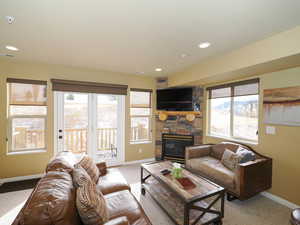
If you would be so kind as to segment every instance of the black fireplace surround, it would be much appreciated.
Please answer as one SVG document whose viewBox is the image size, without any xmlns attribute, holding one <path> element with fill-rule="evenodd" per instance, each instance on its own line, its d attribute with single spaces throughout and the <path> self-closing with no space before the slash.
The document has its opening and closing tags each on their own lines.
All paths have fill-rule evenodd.
<svg viewBox="0 0 300 225">
<path fill-rule="evenodd" d="M 185 147 L 194 145 L 194 137 L 193 135 L 189 135 L 173 134 L 167 133 L 169 134 L 162 134 L 162 160 L 169 160 L 184 163 L 185 159 Z"/>
</svg>

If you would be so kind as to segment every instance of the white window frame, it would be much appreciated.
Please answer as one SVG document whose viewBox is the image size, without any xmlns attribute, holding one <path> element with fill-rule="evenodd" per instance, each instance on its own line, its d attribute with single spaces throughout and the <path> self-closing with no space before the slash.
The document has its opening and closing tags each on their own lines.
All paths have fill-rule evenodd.
<svg viewBox="0 0 300 225">
<path fill-rule="evenodd" d="M 233 129 L 234 113 L 233 115 L 234 109 L 234 96 L 231 96 L 226 98 L 230 98 L 230 134 L 229 136 L 223 135 L 218 135 L 211 132 L 211 116 L 212 112 L 211 107 L 211 101 L 212 99 L 207 98 L 207 106 L 208 124 L 207 122 L 208 128 L 208 133 L 207 131 L 208 136 L 224 139 L 228 140 L 237 141 L 248 144 L 253 144 L 257 145 L 259 141 L 259 133 L 258 134 L 256 140 L 252 139 L 243 138 L 232 135 L 234 134 Z M 258 98 L 258 111 L 257 122 L 258 132 L 259 132 L 259 102 L 260 97 L 259 93 L 256 95 L 250 95 L 253 96 L 257 96 Z"/>
<path fill-rule="evenodd" d="M 11 106 L 9 101 L 11 92 L 9 88 L 9 83 L 7 83 L 7 93 L 8 97 L 7 110 L 8 115 L 7 122 L 8 120 L 7 133 L 7 145 L 8 143 L 7 150 L 7 155 L 23 154 L 36 153 L 46 152 L 47 150 L 47 134 L 48 134 L 47 130 L 47 126 L 48 106 L 46 105 L 42 107 L 46 107 L 46 111 L 45 115 L 39 114 L 41 115 L 11 115 Z M 33 148 L 17 149 L 13 149 L 13 145 L 12 141 L 13 137 L 13 120 L 20 118 L 30 118 L 34 119 L 36 118 L 40 119 L 44 119 L 44 126 L 45 124 L 44 133 L 44 148 Z M 36 106 L 38 107 L 40 105 L 29 105 L 32 106 Z M 46 86 L 46 90 L 47 92 L 47 88 Z"/>
<path fill-rule="evenodd" d="M 152 92 L 148 91 L 150 95 L 150 101 L 149 103 L 150 107 L 148 108 L 149 107 L 145 108 L 150 110 L 148 111 L 150 112 L 149 115 L 131 115 L 131 109 L 139 109 L 136 107 L 131 107 L 131 101 L 130 104 L 130 109 L 129 107 L 130 113 L 129 111 L 130 119 L 130 144 L 136 144 L 151 143 L 153 138 L 152 135 L 152 99 L 153 95 Z M 149 129 L 148 133 L 149 139 L 131 140 L 131 128 L 132 130 L 131 124 L 132 124 L 131 122 L 133 118 L 148 118 L 148 125 Z M 134 90 L 130 90 L 130 95 L 131 93 L 132 92 L 145 92 L 147 91 L 139 90 L 141 91 L 137 90 L 132 89 Z"/>
</svg>

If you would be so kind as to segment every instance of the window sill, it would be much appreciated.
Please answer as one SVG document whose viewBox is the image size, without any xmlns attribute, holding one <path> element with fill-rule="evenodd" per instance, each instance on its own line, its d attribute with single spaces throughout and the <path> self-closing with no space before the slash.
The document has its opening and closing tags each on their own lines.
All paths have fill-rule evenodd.
<svg viewBox="0 0 300 225">
<path fill-rule="evenodd" d="M 206 136 L 209 137 L 221 139 L 224 139 L 225 140 L 237 142 L 243 144 L 255 145 L 256 147 L 258 144 L 258 142 L 254 141 L 240 139 L 228 137 L 223 136 L 213 135 L 210 134 Z"/>
<path fill-rule="evenodd" d="M 133 141 L 135 142 L 131 142 L 129 143 L 133 145 L 138 144 L 150 144 L 153 142 L 151 141 Z"/>
<path fill-rule="evenodd" d="M 8 152 L 7 155 L 19 155 L 30 154 L 34 154 L 45 153 L 46 151 L 45 149 L 42 149 L 38 150 L 32 150 L 24 151 L 12 152 Z"/>
</svg>

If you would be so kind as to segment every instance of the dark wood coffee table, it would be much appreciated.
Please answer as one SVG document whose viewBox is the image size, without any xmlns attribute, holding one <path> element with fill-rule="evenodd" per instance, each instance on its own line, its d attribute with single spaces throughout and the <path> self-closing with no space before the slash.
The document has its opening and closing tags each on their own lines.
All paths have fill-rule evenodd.
<svg viewBox="0 0 300 225">
<path fill-rule="evenodd" d="M 141 191 L 143 195 L 148 193 L 176 224 L 181 225 L 221 225 L 224 214 L 224 203 L 225 189 L 222 187 L 204 178 L 194 174 L 183 168 L 183 176 L 188 178 L 195 184 L 195 188 L 188 190 L 183 189 L 177 181 L 170 174 L 165 176 L 161 174 L 160 170 L 167 169 L 172 170 L 172 163 L 168 161 L 147 163 L 141 165 L 141 179 L 142 187 Z M 214 208 L 219 205 L 219 209 Z"/>
</svg>

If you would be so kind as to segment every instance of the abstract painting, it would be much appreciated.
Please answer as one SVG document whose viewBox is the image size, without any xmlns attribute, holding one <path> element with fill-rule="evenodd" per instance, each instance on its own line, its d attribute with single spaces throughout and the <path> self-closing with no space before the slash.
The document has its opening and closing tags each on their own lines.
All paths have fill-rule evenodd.
<svg viewBox="0 0 300 225">
<path fill-rule="evenodd" d="M 300 126 L 300 86 L 296 87 L 290 87 L 286 88 L 270 89 L 264 90 L 264 97 L 263 101 L 264 111 L 264 122 L 267 124 L 273 124 L 293 126 Z"/>
</svg>

